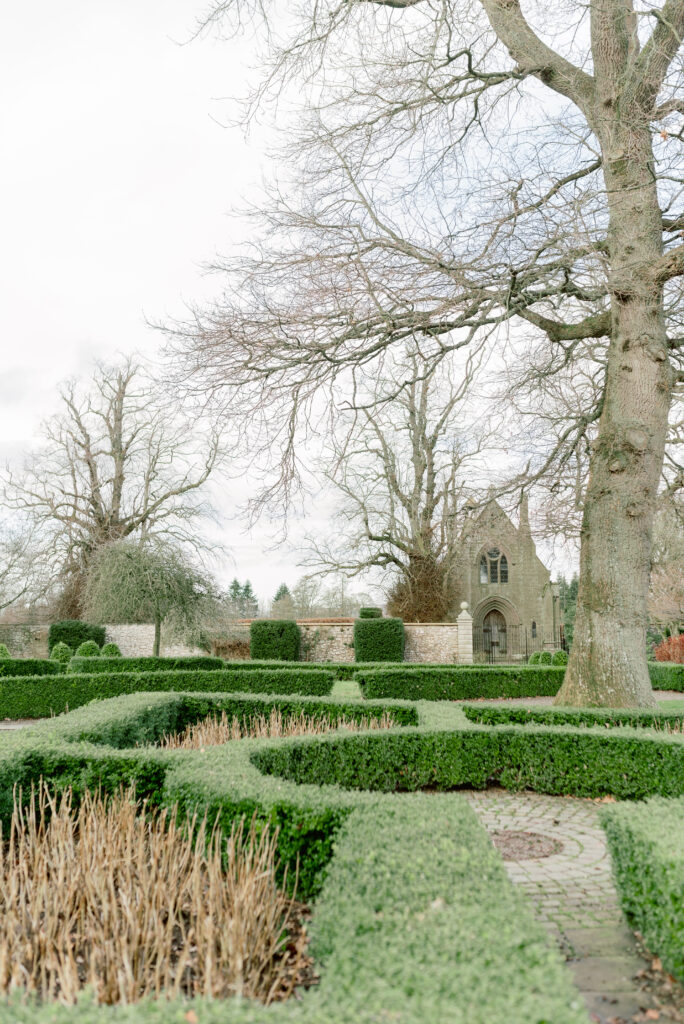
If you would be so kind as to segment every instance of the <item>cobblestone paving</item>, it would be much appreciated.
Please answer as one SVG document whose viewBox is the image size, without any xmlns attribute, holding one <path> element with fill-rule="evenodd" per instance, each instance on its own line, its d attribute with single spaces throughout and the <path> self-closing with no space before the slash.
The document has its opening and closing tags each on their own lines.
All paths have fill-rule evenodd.
<svg viewBox="0 0 684 1024">
<path fill-rule="evenodd" d="M 575 982 L 585 998 L 592 1020 L 602 1022 L 645 1019 L 640 1014 L 652 1004 L 634 980 L 634 975 L 645 966 L 638 954 L 633 935 L 623 920 L 611 874 L 610 858 L 598 818 L 598 807 L 594 801 L 529 793 L 518 794 L 492 789 L 465 794 L 488 831 L 515 830 L 537 833 L 563 843 L 562 851 L 543 858 L 504 861 L 510 878 L 527 893 L 539 918 L 562 950 L 574 975 Z"/>
</svg>

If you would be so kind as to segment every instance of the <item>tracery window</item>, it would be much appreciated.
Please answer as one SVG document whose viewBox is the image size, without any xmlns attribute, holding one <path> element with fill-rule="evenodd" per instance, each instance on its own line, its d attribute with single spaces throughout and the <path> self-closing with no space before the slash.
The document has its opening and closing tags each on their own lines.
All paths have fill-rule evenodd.
<svg viewBox="0 0 684 1024">
<path fill-rule="evenodd" d="M 479 571 L 480 584 L 497 583 L 507 584 L 509 580 L 509 570 L 506 556 L 502 553 L 498 547 L 492 547 L 480 556 Z"/>
</svg>

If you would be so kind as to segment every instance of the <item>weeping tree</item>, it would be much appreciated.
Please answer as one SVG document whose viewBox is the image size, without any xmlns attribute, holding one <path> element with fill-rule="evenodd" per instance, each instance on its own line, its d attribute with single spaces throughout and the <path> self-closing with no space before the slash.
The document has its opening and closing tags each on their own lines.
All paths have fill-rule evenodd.
<svg viewBox="0 0 684 1024">
<path fill-rule="evenodd" d="M 684 266 L 681 154 L 684 107 L 681 97 L 684 0 L 563 0 L 553 5 L 536 0 L 323 0 L 284 10 L 276 1 L 220 0 L 205 18 L 224 27 L 265 18 L 270 56 L 254 101 L 285 93 L 303 113 L 299 125 L 287 124 L 291 176 L 261 204 L 266 226 L 251 249 L 217 265 L 228 275 L 224 296 L 174 332 L 184 371 L 250 424 L 251 440 L 279 452 L 277 471 L 260 496 L 262 504 L 288 488 L 297 469 L 297 452 L 321 405 L 325 416 L 353 401 L 360 375 L 381 375 L 387 353 L 408 336 L 420 338 L 425 357 L 440 362 L 464 346 L 487 345 L 504 364 L 525 362 L 543 403 L 547 381 L 581 364 L 597 384 L 570 407 L 541 458 L 521 468 L 527 478 L 564 477 L 574 452 L 586 444 L 588 475 L 583 481 L 579 594 L 572 652 L 559 700 L 567 704 L 653 705 L 644 647 L 654 506 L 662 475 L 672 400 L 682 380 L 681 282 Z M 682 487 L 681 462 L 667 460 L 668 487 Z"/>
<path fill-rule="evenodd" d="M 162 625 L 172 617 L 175 626 L 189 628 L 195 624 L 203 609 L 216 598 L 212 581 L 195 567 L 183 551 L 168 542 L 137 543 L 130 541 L 120 541 L 100 547 L 89 563 L 84 590 L 84 607 L 87 620 L 98 623 L 154 623 L 154 656 L 160 655 Z"/>
</svg>

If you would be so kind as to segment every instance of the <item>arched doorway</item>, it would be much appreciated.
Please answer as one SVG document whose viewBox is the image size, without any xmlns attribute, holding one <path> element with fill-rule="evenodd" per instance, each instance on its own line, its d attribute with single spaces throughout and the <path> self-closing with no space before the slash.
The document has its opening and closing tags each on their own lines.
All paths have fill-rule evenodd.
<svg viewBox="0 0 684 1024">
<path fill-rule="evenodd" d="M 507 631 L 506 620 L 502 612 L 497 609 L 492 609 L 485 616 L 483 622 L 483 644 L 484 650 L 490 660 L 494 662 L 505 658 L 507 651 Z"/>
</svg>

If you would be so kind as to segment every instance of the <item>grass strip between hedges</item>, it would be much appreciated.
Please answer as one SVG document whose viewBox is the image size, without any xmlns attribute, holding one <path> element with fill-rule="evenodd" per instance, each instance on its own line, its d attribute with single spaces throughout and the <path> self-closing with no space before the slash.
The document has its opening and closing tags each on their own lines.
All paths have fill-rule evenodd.
<svg viewBox="0 0 684 1024">
<path fill-rule="evenodd" d="M 141 795 L 150 795 L 160 803 L 219 814 L 226 829 L 241 813 L 280 825 L 281 850 L 297 845 L 302 859 L 301 894 L 319 889 L 312 922 L 312 951 L 321 972 L 320 984 L 297 999 L 267 1008 L 243 1000 L 145 1003 L 124 1007 L 96 1007 L 84 1001 L 79 1007 L 23 1005 L 16 999 L 7 1011 L 13 1021 L 35 1024 L 151 1024 L 187 1022 L 190 1008 L 200 1024 L 353 1024 L 373 1024 L 384 1019 L 409 1024 L 444 1021 L 461 1024 L 588 1024 L 585 1010 L 556 949 L 550 943 L 523 895 L 515 891 L 497 854 L 471 808 L 455 795 L 351 793 L 334 786 L 300 785 L 260 774 L 253 762 L 258 755 L 284 746 L 301 747 L 301 742 L 248 740 L 200 751 L 125 750 L 93 745 L 92 740 L 123 743 L 136 736 L 151 739 L 189 715 L 233 699 L 222 695 L 148 693 L 99 703 L 12 736 L 0 756 L 0 794 L 6 806 L 12 782 L 28 781 L 42 771 L 60 785 L 117 787 L 125 773 L 139 781 Z M 332 704 L 349 714 L 350 702 L 308 701 L 306 706 Z M 355 708 L 367 715 L 369 702 L 356 701 Z"/>
</svg>

